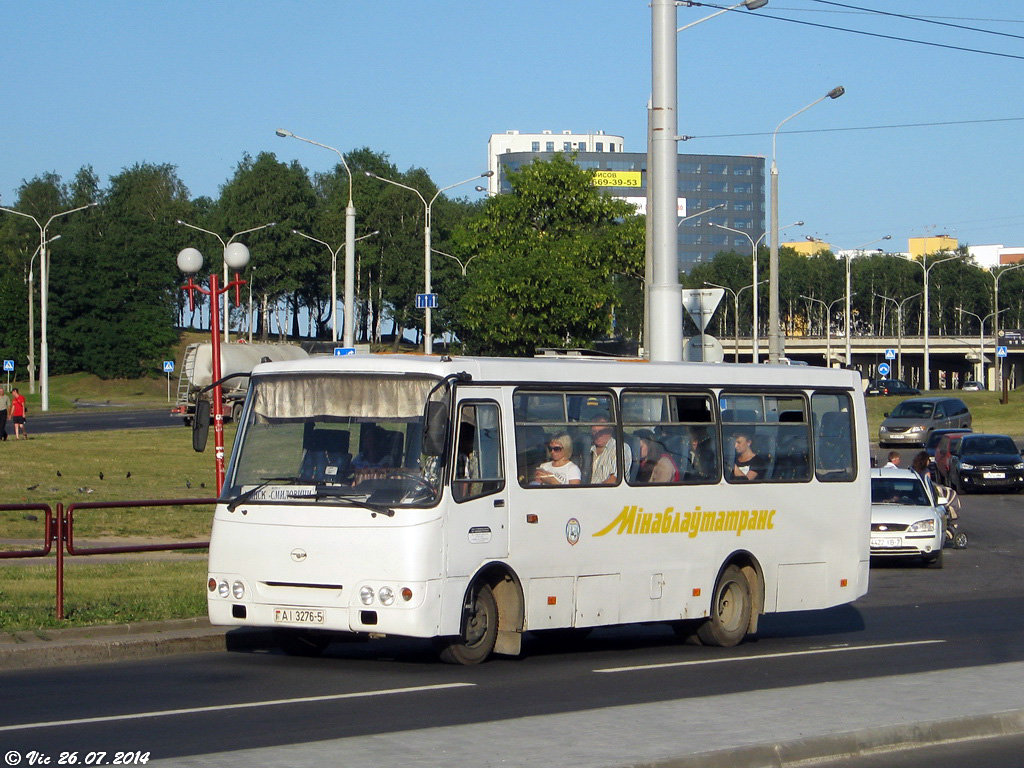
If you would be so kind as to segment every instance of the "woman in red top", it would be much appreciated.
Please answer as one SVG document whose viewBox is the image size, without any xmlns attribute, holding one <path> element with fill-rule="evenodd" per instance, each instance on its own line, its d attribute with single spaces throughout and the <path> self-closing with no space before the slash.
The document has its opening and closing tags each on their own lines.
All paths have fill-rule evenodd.
<svg viewBox="0 0 1024 768">
<path fill-rule="evenodd" d="M 27 438 L 27 432 L 25 428 L 25 416 L 26 412 L 25 403 L 25 398 L 16 387 L 11 390 L 11 419 L 14 425 L 16 439 Z"/>
</svg>

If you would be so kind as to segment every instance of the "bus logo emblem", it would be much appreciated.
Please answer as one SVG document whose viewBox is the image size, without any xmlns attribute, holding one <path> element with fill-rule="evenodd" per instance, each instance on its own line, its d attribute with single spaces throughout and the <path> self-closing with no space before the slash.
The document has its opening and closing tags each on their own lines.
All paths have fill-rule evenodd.
<svg viewBox="0 0 1024 768">
<path fill-rule="evenodd" d="M 298 562 L 303 562 L 307 557 L 307 553 L 303 549 L 298 548 L 291 550 L 290 556 L 293 561 Z"/>
<path fill-rule="evenodd" d="M 569 544 L 573 546 L 577 544 L 580 538 L 581 532 L 581 525 L 577 518 L 570 518 L 566 525 L 566 538 Z"/>
</svg>

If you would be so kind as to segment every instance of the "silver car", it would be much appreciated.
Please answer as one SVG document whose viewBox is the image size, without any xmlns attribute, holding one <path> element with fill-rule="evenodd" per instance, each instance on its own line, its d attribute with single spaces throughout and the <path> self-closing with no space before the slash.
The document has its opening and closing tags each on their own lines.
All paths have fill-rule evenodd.
<svg viewBox="0 0 1024 768">
<path fill-rule="evenodd" d="M 900 402 L 892 412 L 886 414 L 879 430 L 879 447 L 886 447 L 898 445 L 924 445 L 933 430 L 950 428 L 969 429 L 972 424 L 972 417 L 968 408 L 961 399 L 954 397 L 913 397 Z"/>
</svg>

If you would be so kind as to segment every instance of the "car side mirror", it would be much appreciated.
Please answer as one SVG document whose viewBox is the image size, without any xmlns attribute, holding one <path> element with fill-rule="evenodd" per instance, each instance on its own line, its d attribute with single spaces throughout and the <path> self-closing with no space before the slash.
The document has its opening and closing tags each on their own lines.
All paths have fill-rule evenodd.
<svg viewBox="0 0 1024 768">
<path fill-rule="evenodd" d="M 211 403 L 207 400 L 201 399 L 197 401 L 193 418 L 192 431 L 192 439 L 194 452 L 204 452 L 208 440 L 208 436 L 211 418 Z"/>
<path fill-rule="evenodd" d="M 890 415 L 890 413 L 888 412 L 886 412 L 883 414 L 884 418 L 888 418 Z"/>
</svg>

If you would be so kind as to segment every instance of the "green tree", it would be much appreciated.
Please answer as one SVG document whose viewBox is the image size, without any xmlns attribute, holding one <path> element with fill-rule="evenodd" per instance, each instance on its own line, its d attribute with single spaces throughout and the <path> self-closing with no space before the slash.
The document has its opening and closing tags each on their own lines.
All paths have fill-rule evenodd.
<svg viewBox="0 0 1024 768">
<path fill-rule="evenodd" d="M 560 155 L 547 162 L 536 161 L 509 176 L 512 192 L 488 199 L 480 215 L 472 220 L 458 236 L 461 252 L 474 259 L 472 280 L 467 281 L 458 306 L 457 331 L 468 352 L 487 354 L 529 355 L 539 346 L 590 345 L 594 338 L 606 335 L 610 329 L 610 303 L 621 295 L 615 292 L 616 276 L 636 280 L 643 274 L 643 227 L 630 204 L 607 197 L 592 185 L 592 174 Z"/>
</svg>

